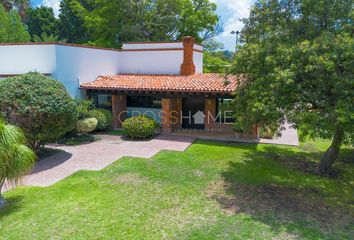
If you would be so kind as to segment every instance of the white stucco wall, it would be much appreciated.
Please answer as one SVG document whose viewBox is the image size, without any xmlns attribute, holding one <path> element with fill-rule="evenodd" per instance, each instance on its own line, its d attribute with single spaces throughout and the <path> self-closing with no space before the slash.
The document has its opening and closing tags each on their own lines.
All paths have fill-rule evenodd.
<svg viewBox="0 0 354 240">
<path fill-rule="evenodd" d="M 115 75 L 119 73 L 120 57 L 118 51 L 113 51 L 78 47 L 57 45 L 56 48 L 56 71 L 53 77 L 63 83 L 73 97 L 80 97 L 79 87 L 80 83 L 95 81 L 99 75 Z"/>
<path fill-rule="evenodd" d="M 80 83 L 95 81 L 99 75 L 134 74 L 171 74 L 178 75 L 180 72 L 180 67 L 183 61 L 183 43 L 178 42 L 176 43 L 124 44 L 122 51 L 109 50 L 57 44 L 30 44 L 0 45 L 0 75 L 22 74 L 32 71 L 36 71 L 45 74 L 51 74 L 51 76 L 64 84 L 71 96 L 76 97 L 80 97 L 79 87 Z M 194 60 L 196 67 L 196 72 L 202 73 L 203 63 L 203 53 L 194 51 Z M 201 51 L 202 47 L 196 44 L 193 48 Z"/>
<path fill-rule="evenodd" d="M 2 45 L 0 48 L 0 74 L 21 74 L 26 73 L 32 71 L 36 71 L 42 73 L 54 73 L 56 68 L 55 45 Z"/>
<path fill-rule="evenodd" d="M 183 50 L 176 50 L 172 51 L 170 50 L 168 51 L 125 51 L 121 52 L 121 58 L 120 73 L 127 74 L 179 74 L 180 70 L 180 66 L 183 61 Z"/>
<path fill-rule="evenodd" d="M 171 74 L 176 75 L 180 73 L 180 67 L 183 62 L 183 42 L 177 42 L 175 43 L 127 43 L 123 44 L 121 56 L 121 64 L 120 73 L 127 74 Z M 195 44 L 194 47 L 198 51 L 194 51 L 194 61 L 197 73 L 202 73 L 203 67 L 203 54 L 199 51 L 202 51 L 203 47 Z"/>
<path fill-rule="evenodd" d="M 194 51 L 193 55 L 194 63 L 196 68 L 196 72 L 199 73 L 203 73 L 203 53 L 195 51 Z"/>
</svg>

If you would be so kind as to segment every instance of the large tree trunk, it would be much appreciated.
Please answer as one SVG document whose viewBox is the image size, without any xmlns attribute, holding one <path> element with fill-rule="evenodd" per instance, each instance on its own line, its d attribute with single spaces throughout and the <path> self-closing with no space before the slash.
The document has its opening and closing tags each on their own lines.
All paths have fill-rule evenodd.
<svg viewBox="0 0 354 240">
<path fill-rule="evenodd" d="M 319 168 L 320 173 L 325 175 L 328 174 L 331 169 L 333 164 L 337 158 L 338 158 L 341 146 L 344 136 L 344 132 L 341 126 L 337 125 L 334 134 L 330 147 L 326 150 L 322 156 L 320 161 Z"/>
<path fill-rule="evenodd" d="M 5 206 L 5 200 L 2 195 L 1 193 L 3 185 L 5 181 L 5 179 L 0 179 L 0 209 Z"/>
</svg>

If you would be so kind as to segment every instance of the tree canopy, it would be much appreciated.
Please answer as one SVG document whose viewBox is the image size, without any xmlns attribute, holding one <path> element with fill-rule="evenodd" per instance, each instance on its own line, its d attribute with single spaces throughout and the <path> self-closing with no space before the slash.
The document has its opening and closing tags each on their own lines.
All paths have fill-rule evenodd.
<svg viewBox="0 0 354 240">
<path fill-rule="evenodd" d="M 72 10 L 67 12 L 62 12 L 61 18 L 65 19 L 65 15 L 74 14 L 79 21 L 80 27 L 82 20 L 84 28 L 88 31 L 91 44 L 110 47 L 118 47 L 122 42 L 129 41 L 153 41 L 174 40 L 178 39 L 182 36 L 190 35 L 195 36 L 200 43 L 205 36 L 210 36 L 213 34 L 206 34 L 217 30 L 218 18 L 215 12 L 217 6 L 208 0 L 150 0 L 138 1 L 134 0 L 122 1 L 96 0 L 84 1 L 72 0 L 66 4 Z"/>
<path fill-rule="evenodd" d="M 25 28 L 24 24 L 21 21 L 21 19 L 18 13 L 14 10 L 10 10 L 9 12 L 5 11 L 5 9 L 1 4 L 0 6 L 0 42 L 25 42 L 29 41 L 29 35 Z"/>
<path fill-rule="evenodd" d="M 41 6 L 42 7 L 28 9 L 26 13 L 26 22 L 28 29 L 29 34 L 31 35 L 32 39 L 40 37 L 43 35 L 50 36 L 50 35 L 57 36 L 58 34 L 58 20 L 55 18 L 53 9 L 49 7 Z"/>
<path fill-rule="evenodd" d="M 322 157 L 320 167 L 321 173 L 328 173 L 333 163 L 338 157 L 341 144 L 347 141 L 353 141 L 354 125 L 354 83 L 353 79 L 354 61 L 353 18 L 354 14 L 352 0 L 337 1 L 323 0 L 257 0 L 251 10 L 250 18 L 246 19 L 242 35 L 246 43 L 237 54 L 233 69 L 234 73 L 246 75 L 247 79 L 240 83 L 234 103 L 238 121 L 237 126 L 242 129 L 248 129 L 254 124 L 277 127 L 287 120 L 304 133 L 312 137 L 333 138 L 332 144 Z"/>
<path fill-rule="evenodd" d="M 85 43 L 90 42 L 89 33 L 86 27 L 85 29 L 83 16 L 80 15 L 75 9 L 76 9 L 75 5 L 79 3 L 75 0 L 62 0 L 60 4 L 59 25 L 58 23 L 59 32 L 59 36 L 61 39 L 65 39 L 70 43 Z M 95 1 L 91 0 L 80 0 L 79 4 L 81 8 L 85 9 L 86 13 L 93 11 Z"/>
</svg>

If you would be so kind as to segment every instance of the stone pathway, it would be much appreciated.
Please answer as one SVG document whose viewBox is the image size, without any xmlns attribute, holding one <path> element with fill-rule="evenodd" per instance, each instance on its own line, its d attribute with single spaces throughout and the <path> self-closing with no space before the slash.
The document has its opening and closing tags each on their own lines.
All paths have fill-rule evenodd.
<svg viewBox="0 0 354 240">
<path fill-rule="evenodd" d="M 290 125 L 286 123 L 286 124 L 283 125 L 284 129 L 281 132 L 281 136 L 277 138 L 273 139 L 261 139 L 260 138 L 259 143 L 278 144 L 284 145 L 299 146 L 299 139 L 298 134 L 296 129 L 290 127 Z"/>
<path fill-rule="evenodd" d="M 42 160 L 37 163 L 30 174 L 22 178 L 19 184 L 26 186 L 49 186 L 67 177 L 80 170 L 100 170 L 108 166 L 117 160 L 124 156 L 150 158 L 162 150 L 167 150 L 184 151 L 192 144 L 195 138 L 178 136 L 167 136 L 161 135 L 149 141 L 135 141 L 123 140 L 121 136 L 100 135 L 101 140 L 93 143 L 77 146 L 66 146 L 50 147 L 62 151 Z"/>
</svg>

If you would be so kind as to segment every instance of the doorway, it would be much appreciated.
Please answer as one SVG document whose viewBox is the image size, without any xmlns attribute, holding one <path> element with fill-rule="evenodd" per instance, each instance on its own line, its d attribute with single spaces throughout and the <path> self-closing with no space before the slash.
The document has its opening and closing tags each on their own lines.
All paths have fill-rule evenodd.
<svg viewBox="0 0 354 240">
<path fill-rule="evenodd" d="M 204 129 L 205 125 L 204 120 L 205 122 L 205 117 L 204 113 L 205 107 L 205 99 L 202 97 L 188 97 L 182 99 L 182 128 L 187 129 Z"/>
</svg>

